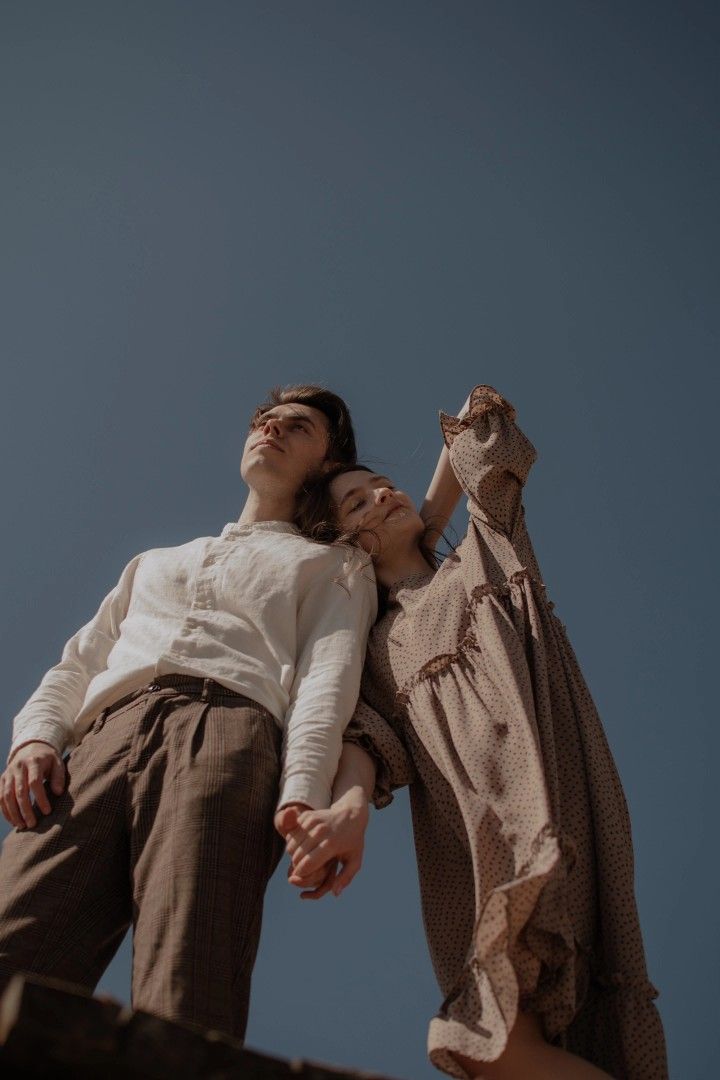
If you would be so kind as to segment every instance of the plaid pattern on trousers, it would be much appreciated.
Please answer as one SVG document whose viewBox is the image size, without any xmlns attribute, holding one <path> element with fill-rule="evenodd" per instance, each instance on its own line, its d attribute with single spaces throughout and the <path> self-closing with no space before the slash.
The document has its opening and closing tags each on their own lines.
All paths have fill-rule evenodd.
<svg viewBox="0 0 720 1080">
<path fill-rule="evenodd" d="M 251 974 L 259 941 L 265 888 L 283 852 L 283 842 L 272 825 L 279 783 L 281 733 L 270 713 L 262 706 L 208 679 L 166 675 L 103 711 L 67 760 L 68 780 L 65 792 L 57 798 L 47 789 L 53 810 L 34 827 L 8 835 L 0 859 L 0 990 L 15 971 L 54 976 L 93 989 L 115 953 L 129 925 L 133 926 L 132 1005 L 164 1017 L 243 1038 L 247 1022 Z"/>
</svg>

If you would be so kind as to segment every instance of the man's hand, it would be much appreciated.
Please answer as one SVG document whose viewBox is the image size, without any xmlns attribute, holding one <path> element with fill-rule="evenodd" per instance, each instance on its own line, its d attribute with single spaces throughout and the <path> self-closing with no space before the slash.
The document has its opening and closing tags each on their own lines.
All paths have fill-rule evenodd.
<svg viewBox="0 0 720 1080">
<path fill-rule="evenodd" d="M 364 794 L 356 789 L 339 799 L 329 810 L 307 810 L 296 815 L 296 823 L 286 837 L 286 848 L 292 859 L 292 869 L 288 880 L 299 887 L 312 889 L 302 894 L 306 898 L 318 899 L 330 890 L 337 897 L 352 880 L 361 867 L 364 845 L 364 836 L 369 818 L 367 799 Z M 316 884 L 316 875 L 323 871 L 327 874 L 320 885 Z M 338 861 L 342 866 L 341 872 L 337 872 Z"/>
<path fill-rule="evenodd" d="M 276 812 L 274 819 L 274 824 L 276 829 L 286 841 L 289 833 L 296 825 L 299 813 L 312 810 L 307 804 L 299 803 L 289 803 Z"/>
<path fill-rule="evenodd" d="M 51 809 L 44 782 L 49 781 L 51 789 L 55 795 L 61 795 L 65 787 L 66 777 L 65 764 L 55 748 L 46 742 L 34 741 L 26 744 L 17 750 L 0 778 L 0 806 L 3 815 L 10 824 L 18 828 L 34 827 L 37 821 L 30 797 L 34 798 L 36 808 L 43 814 L 49 813 Z"/>
</svg>

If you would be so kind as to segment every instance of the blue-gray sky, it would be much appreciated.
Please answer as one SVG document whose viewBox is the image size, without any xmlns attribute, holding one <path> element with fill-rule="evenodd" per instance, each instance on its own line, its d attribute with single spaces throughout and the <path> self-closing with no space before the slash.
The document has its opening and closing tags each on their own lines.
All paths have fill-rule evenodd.
<svg viewBox="0 0 720 1080">
<path fill-rule="evenodd" d="M 491 382 L 510 398 L 540 455 L 525 492 L 528 520 L 548 585 L 596 698 L 626 788 L 634 826 L 638 896 L 652 980 L 659 985 L 674 1077 L 703 1080 L 717 1058 L 718 941 L 716 647 L 715 531 L 718 314 L 718 8 L 704 3 L 533 2 L 222 2 L 7 2 L 0 3 L 1 421 L 5 524 L 2 536 L 2 635 L 7 739 L 12 717 L 136 551 L 213 533 L 237 516 L 244 494 L 237 468 L 248 414 L 271 383 L 320 380 L 349 398 L 364 454 L 421 497 L 439 448 L 437 409 L 455 410 L 476 382 Z M 381 1070 L 412 1080 L 438 1075 L 425 1061 L 425 1025 L 441 1001 L 426 955 L 406 797 L 372 819 L 364 870 L 341 900 L 302 904 L 278 872 L 270 889 L 247 1040 L 259 1048 Z M 127 943 L 103 980 L 102 988 L 127 1001 L 130 959 Z"/>
</svg>

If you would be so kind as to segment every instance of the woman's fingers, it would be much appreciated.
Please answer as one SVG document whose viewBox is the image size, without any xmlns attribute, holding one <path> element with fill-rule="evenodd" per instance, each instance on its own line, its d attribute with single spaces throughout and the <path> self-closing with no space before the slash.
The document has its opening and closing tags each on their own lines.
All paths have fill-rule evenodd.
<svg viewBox="0 0 720 1080">
<path fill-rule="evenodd" d="M 331 851 L 331 844 L 329 840 L 323 840 L 316 845 L 310 852 L 306 853 L 300 848 L 293 859 L 293 872 L 301 877 L 305 877 L 319 869 L 333 855 L 337 853 Z"/>
<path fill-rule="evenodd" d="M 338 860 L 333 860 L 328 865 L 328 872 L 321 884 L 311 889 L 307 889 L 300 894 L 302 899 L 319 899 L 331 891 L 337 898 L 352 881 L 361 867 L 362 858 L 356 857 L 343 864 L 340 872 L 338 874 Z M 293 875 L 290 879 L 292 883 L 301 886 L 302 882 L 297 875 Z"/>
<path fill-rule="evenodd" d="M 324 883 L 331 871 L 333 877 L 340 860 L 326 857 L 324 861 L 320 860 L 316 861 L 315 865 L 306 869 L 301 875 L 291 866 L 288 872 L 288 880 L 290 884 L 307 889 L 313 889 Z"/>
<path fill-rule="evenodd" d="M 353 858 L 343 865 L 342 871 L 336 876 L 332 886 L 333 893 L 337 898 L 341 893 L 350 883 L 356 875 L 361 866 L 361 858 Z"/>
<path fill-rule="evenodd" d="M 306 812 L 300 817 L 305 820 L 299 820 L 297 825 L 288 834 L 286 838 L 286 851 L 292 856 L 301 846 L 305 845 L 305 850 L 309 852 L 327 833 L 327 826 L 324 822 L 315 820 L 311 812 Z"/>
<path fill-rule="evenodd" d="M 296 868 L 299 863 L 304 858 L 322 846 L 325 851 L 330 843 L 325 832 L 318 831 L 313 835 L 306 836 L 294 849 L 291 854 L 293 864 Z M 328 853 L 323 861 L 326 861 L 330 854 Z"/>
<path fill-rule="evenodd" d="M 338 865 L 337 860 L 333 860 L 328 866 L 328 871 L 323 882 L 314 888 L 302 891 L 300 895 L 300 899 L 307 899 L 318 900 L 332 890 L 335 879 Z"/>
</svg>

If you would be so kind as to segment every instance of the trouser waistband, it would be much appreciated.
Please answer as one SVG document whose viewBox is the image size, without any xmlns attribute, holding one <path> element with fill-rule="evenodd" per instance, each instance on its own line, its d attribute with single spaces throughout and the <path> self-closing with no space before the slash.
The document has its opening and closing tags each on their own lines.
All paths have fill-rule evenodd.
<svg viewBox="0 0 720 1080">
<path fill-rule="evenodd" d="M 230 689 L 213 679 L 172 673 L 159 676 L 150 683 L 145 685 L 115 701 L 103 711 L 106 716 L 131 701 L 154 691 L 164 689 L 172 689 L 178 692 L 197 696 L 204 700 L 233 698 L 245 700 L 249 704 L 262 708 L 259 704 L 240 692 Z"/>
</svg>

